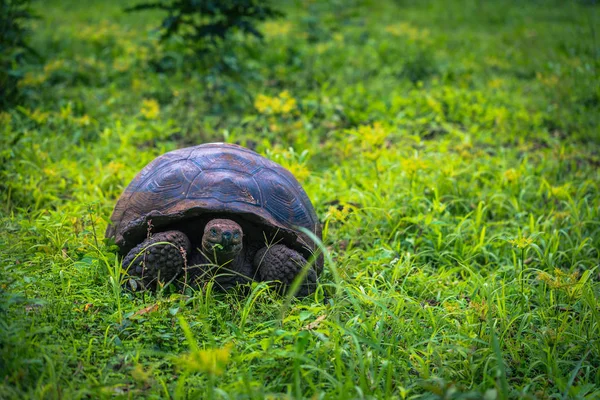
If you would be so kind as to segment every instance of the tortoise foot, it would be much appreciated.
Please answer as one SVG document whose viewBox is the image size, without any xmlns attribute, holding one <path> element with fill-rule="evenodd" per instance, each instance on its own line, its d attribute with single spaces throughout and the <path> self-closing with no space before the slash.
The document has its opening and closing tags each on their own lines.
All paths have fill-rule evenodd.
<svg viewBox="0 0 600 400">
<path fill-rule="evenodd" d="M 287 247 L 287 246 L 278 244 L 260 249 L 256 254 L 254 260 L 254 264 L 260 281 L 276 281 L 280 283 L 276 286 L 279 290 L 286 290 L 306 265 L 307 261 L 300 253 Z M 307 296 L 315 291 L 316 287 L 317 275 L 315 271 L 312 267 L 307 267 L 309 268 L 296 296 L 301 297 Z"/>
<path fill-rule="evenodd" d="M 190 251 L 190 242 L 187 236 L 183 233 L 179 231 L 168 231 L 155 234 L 131 250 L 123 260 L 122 266 L 130 277 L 129 284 L 133 290 L 152 288 L 156 287 L 158 283 L 165 284 L 169 283 L 174 280 L 187 264 L 187 257 Z"/>
</svg>

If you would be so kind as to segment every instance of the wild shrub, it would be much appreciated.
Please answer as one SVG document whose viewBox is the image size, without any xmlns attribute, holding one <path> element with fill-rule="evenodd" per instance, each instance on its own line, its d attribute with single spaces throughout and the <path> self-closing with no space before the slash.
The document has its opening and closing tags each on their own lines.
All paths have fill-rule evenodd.
<svg viewBox="0 0 600 400">
<path fill-rule="evenodd" d="M 21 67 L 27 60 L 27 56 L 38 55 L 29 45 L 27 41 L 28 31 L 25 25 L 27 21 L 38 17 L 31 12 L 30 5 L 30 0 L 0 0 L 0 109 L 7 109 L 16 103 L 19 98 L 18 83 L 23 74 Z"/>
<path fill-rule="evenodd" d="M 240 32 L 245 35 L 249 35 L 260 39 L 264 36 L 255 28 L 257 22 L 282 16 L 283 14 L 274 8 L 265 0 L 222 0 L 218 1 L 204 0 L 162 0 L 154 2 L 142 3 L 126 9 L 129 12 L 145 10 L 162 10 L 167 12 L 168 16 L 164 18 L 160 26 L 162 41 L 174 36 L 181 37 L 187 49 L 192 49 L 198 56 L 221 48 L 228 36 L 235 32 Z"/>
</svg>

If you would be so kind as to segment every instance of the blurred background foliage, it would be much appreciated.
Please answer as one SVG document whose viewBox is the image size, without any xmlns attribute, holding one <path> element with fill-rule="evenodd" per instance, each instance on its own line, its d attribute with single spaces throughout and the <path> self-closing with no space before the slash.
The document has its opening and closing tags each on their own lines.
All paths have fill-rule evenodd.
<svg viewBox="0 0 600 400">
<path fill-rule="evenodd" d="M 26 27 L 27 22 L 37 17 L 31 10 L 29 0 L 0 0 L 0 110 L 6 109 L 15 104 L 19 99 L 17 86 L 19 80 L 22 76 L 21 65 L 29 59 L 39 55 L 28 45 L 28 30 Z"/>
</svg>

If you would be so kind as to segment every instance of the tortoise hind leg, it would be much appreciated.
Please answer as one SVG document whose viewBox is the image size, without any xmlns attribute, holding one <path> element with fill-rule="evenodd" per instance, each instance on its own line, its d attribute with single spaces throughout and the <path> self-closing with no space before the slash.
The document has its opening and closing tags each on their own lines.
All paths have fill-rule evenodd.
<svg viewBox="0 0 600 400">
<path fill-rule="evenodd" d="M 191 246 L 189 239 L 185 234 L 179 231 L 172 230 L 158 233 L 155 234 L 131 250 L 124 258 L 122 264 L 124 270 L 133 278 L 130 282 L 131 286 L 135 291 L 141 285 L 139 289 L 156 287 L 157 282 L 168 283 L 175 279 L 179 273 L 183 270 L 186 265 L 187 256 L 190 254 Z"/>
<path fill-rule="evenodd" d="M 289 248 L 284 245 L 279 244 L 267 247 L 264 247 L 257 252 L 254 258 L 254 266 L 260 281 L 279 281 L 281 285 L 277 288 L 284 290 L 288 288 L 307 263 L 306 259 L 298 252 Z M 307 296 L 316 290 L 317 275 L 314 269 L 310 267 L 300 287 L 296 296 L 301 297 Z"/>
</svg>

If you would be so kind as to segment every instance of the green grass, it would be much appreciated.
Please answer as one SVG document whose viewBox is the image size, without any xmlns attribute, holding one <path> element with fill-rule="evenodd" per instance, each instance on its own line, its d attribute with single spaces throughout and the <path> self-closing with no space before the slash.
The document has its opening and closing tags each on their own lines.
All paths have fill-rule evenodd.
<svg viewBox="0 0 600 400">
<path fill-rule="evenodd" d="M 222 56 L 193 65 L 176 40 L 161 45 L 154 30 L 161 16 L 155 13 L 123 14 L 121 2 L 36 2 L 35 7 L 43 19 L 34 22 L 32 44 L 45 58 L 44 65 L 32 65 L 21 86 L 28 103 L 0 115 L 0 398 L 304 398 L 536 398 L 591 399 L 600 397 L 600 162 L 599 7 L 593 1 L 375 1 L 289 2 L 284 19 L 262 25 L 266 43 L 233 38 Z M 132 294 L 120 289 L 120 263 L 103 233 L 116 199 L 135 174 L 153 158 L 174 148 L 222 140 L 248 145 L 289 168 L 301 180 L 324 224 L 325 269 L 316 295 L 299 301 L 272 294 L 264 284 L 253 285 L 250 296 L 215 293 L 211 287 L 179 294 L 169 287 L 154 294 Z"/>
</svg>

